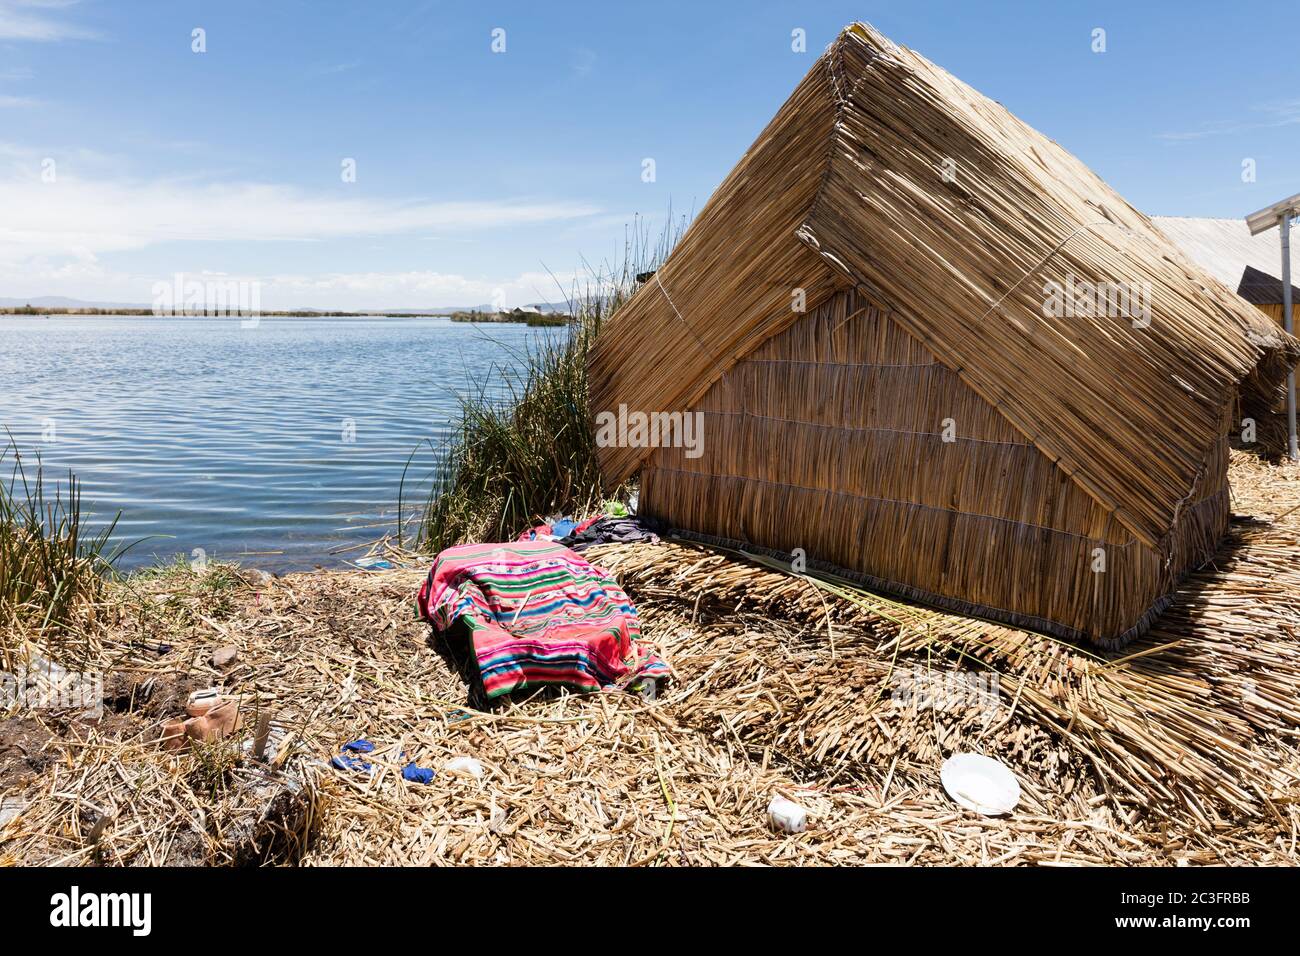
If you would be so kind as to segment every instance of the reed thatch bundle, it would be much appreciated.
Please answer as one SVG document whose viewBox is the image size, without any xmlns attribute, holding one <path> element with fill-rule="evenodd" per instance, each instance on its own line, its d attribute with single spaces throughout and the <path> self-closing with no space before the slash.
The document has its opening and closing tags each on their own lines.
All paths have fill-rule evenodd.
<svg viewBox="0 0 1300 956">
<path fill-rule="evenodd" d="M 602 471 L 613 482 L 642 468 L 647 510 L 692 531 L 784 552 L 801 547 L 811 559 L 856 573 L 865 582 L 968 612 L 1111 645 L 1131 640 L 1160 613 L 1179 577 L 1213 551 L 1227 518 L 1225 429 L 1240 385 L 1250 394 L 1266 394 L 1300 355 L 1300 345 L 1175 249 L 1167 237 L 1066 151 L 922 57 L 859 23 L 843 31 L 711 199 L 670 258 L 599 337 L 589 362 L 592 411 L 704 411 L 703 457 L 626 443 L 600 449 Z M 1092 560 L 1099 548 L 1107 555 L 1104 576 Z"/>
<path fill-rule="evenodd" d="M 288 734 L 276 758 L 311 800 L 298 832 L 257 842 L 266 859 L 310 865 L 533 864 L 1079 864 L 1296 863 L 1300 813 L 1300 655 L 1300 570 L 1295 563 L 1297 469 L 1267 467 L 1239 452 L 1232 463 L 1237 507 L 1277 522 L 1239 521 L 1214 563 L 1185 581 L 1174 607 L 1125 657 L 1110 660 L 1048 638 L 896 602 L 682 543 L 604 547 L 591 557 L 621 574 L 651 639 L 676 671 L 656 702 L 625 694 L 536 697 L 478 711 L 444 647 L 412 613 L 412 595 L 428 564 L 375 573 L 310 573 L 240 584 L 216 610 L 204 576 L 186 574 L 111 585 L 98 617 L 106 686 L 132 690 L 97 722 L 49 712 L 5 722 L 47 725 L 0 761 L 0 864 L 229 862 L 255 802 L 237 780 L 214 789 L 214 753 L 164 751 L 156 745 L 156 718 L 168 710 L 165 687 L 222 683 L 227 692 L 267 709 Z M 996 755 L 1022 782 L 1023 803 L 1009 818 L 983 819 L 954 805 L 939 785 L 938 768 L 953 751 Z M 922 706 L 897 694 L 917 676 L 998 675 L 988 706 Z M 809 808 L 813 823 L 807 833 L 787 836 L 768 827 L 764 808 L 777 792 Z M 375 743 L 373 776 L 326 766 L 340 744 L 361 735 Z M 235 667 L 217 672 L 209 661 L 213 646 L 229 643 L 240 649 Z M 400 777 L 406 759 L 440 771 L 427 787 Z M 457 754 L 482 761 L 481 781 L 444 769 Z"/>
</svg>

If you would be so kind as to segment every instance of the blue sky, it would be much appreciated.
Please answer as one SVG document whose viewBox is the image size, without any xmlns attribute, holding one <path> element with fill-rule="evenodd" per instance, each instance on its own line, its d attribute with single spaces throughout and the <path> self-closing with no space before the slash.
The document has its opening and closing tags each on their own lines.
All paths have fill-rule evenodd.
<svg viewBox="0 0 1300 956">
<path fill-rule="evenodd" d="M 1300 71 L 1293 52 L 1261 48 L 1270 37 L 1294 41 L 1295 1 L 1244 3 L 774 3 L 566 3 L 123 0 L 0 0 L 0 298 L 60 295 L 106 301 L 149 302 L 152 283 L 180 272 L 259 280 L 263 307 L 403 308 L 485 303 L 498 288 L 509 305 L 550 297 L 589 261 L 618 257 L 628 223 L 639 213 L 656 230 L 668 212 L 698 209 L 844 23 L 862 18 L 953 72 L 1074 152 L 1139 208 L 1156 215 L 1239 216 L 1300 190 Z M 791 30 L 806 30 L 807 53 L 791 51 Z M 192 52 L 194 28 L 205 30 L 206 53 Z M 1091 50 L 1095 28 L 1105 29 L 1106 52 Z M 505 53 L 491 51 L 495 28 L 505 30 Z M 356 160 L 356 182 L 343 182 L 342 163 Z M 1242 182 L 1244 159 L 1255 160 L 1256 181 Z M 655 160 L 655 182 L 643 182 L 642 161 Z"/>
</svg>

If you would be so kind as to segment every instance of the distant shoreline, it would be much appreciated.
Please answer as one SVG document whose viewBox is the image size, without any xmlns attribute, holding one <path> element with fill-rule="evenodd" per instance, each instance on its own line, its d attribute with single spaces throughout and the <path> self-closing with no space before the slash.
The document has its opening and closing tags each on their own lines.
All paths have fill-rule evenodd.
<svg viewBox="0 0 1300 956">
<path fill-rule="evenodd" d="M 528 311 L 517 308 L 507 312 L 503 311 L 493 312 L 480 312 L 476 310 L 454 312 L 449 316 L 452 322 L 479 323 L 509 323 L 548 327 L 567 325 L 572 320 L 569 315 L 562 313 L 544 313 L 537 311 Z"/>
<path fill-rule="evenodd" d="M 33 306 L 9 306 L 0 309 L 0 315 L 44 316 L 55 315 L 124 315 L 155 316 L 161 319 L 241 319 L 246 316 L 239 312 L 156 312 L 149 308 L 37 308 Z M 256 313 L 262 317 L 278 317 L 282 319 L 367 319 L 374 316 L 381 316 L 385 319 L 447 319 L 453 312 L 329 312 L 314 310 L 293 310 L 271 311 L 265 310 Z"/>
<path fill-rule="evenodd" d="M 338 311 L 304 310 L 264 310 L 257 313 L 258 317 L 292 318 L 325 318 L 366 317 L 397 318 L 449 318 L 456 322 L 513 323 L 544 326 L 560 326 L 568 323 L 570 317 L 562 313 L 532 313 L 519 310 L 509 313 L 464 312 L 451 310 L 438 312 Z M 129 316 L 171 318 L 245 318 L 250 317 L 237 312 L 223 313 L 178 312 L 160 314 L 149 308 L 51 307 L 0 307 L 0 316 L 46 317 L 51 316 Z"/>
</svg>

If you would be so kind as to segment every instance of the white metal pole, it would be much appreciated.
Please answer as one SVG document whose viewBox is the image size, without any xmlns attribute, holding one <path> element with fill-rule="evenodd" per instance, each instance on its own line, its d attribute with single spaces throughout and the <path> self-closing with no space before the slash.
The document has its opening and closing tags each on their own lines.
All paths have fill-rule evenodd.
<svg viewBox="0 0 1300 956">
<path fill-rule="evenodd" d="M 1293 333 L 1291 272 L 1290 268 L 1290 233 L 1291 219 L 1289 211 L 1283 213 L 1280 224 L 1281 236 L 1283 313 L 1284 327 L 1288 333 Z M 1289 456 L 1292 461 L 1300 460 L 1300 448 L 1297 443 L 1297 416 L 1295 374 L 1293 369 L 1287 380 L 1287 411 L 1289 446 Z"/>
</svg>

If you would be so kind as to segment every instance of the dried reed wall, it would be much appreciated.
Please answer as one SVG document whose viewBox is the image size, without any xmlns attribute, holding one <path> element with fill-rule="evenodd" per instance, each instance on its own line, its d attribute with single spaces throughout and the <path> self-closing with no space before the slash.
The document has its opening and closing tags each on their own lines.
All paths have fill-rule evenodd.
<svg viewBox="0 0 1300 956">
<path fill-rule="evenodd" d="M 701 536 L 785 554 L 801 547 L 812 563 L 855 575 L 877 588 L 1020 625 L 1104 644 L 1124 643 L 1149 623 L 1183 570 L 1209 555 L 1226 527 L 1226 443 L 1217 439 L 1203 461 L 1202 477 L 1180 513 L 1175 530 L 1154 550 L 1140 541 L 899 325 L 855 292 L 840 292 L 732 367 L 695 405 L 704 415 L 703 454 L 692 460 L 680 447 L 655 450 L 642 472 L 642 510 Z M 1105 572 L 1093 571 L 1097 548 L 1104 551 Z"/>
<path fill-rule="evenodd" d="M 1255 418 L 1268 414 L 1285 418 L 1286 408 L 1286 388 L 1284 380 L 1267 392 L 1255 391 L 1245 388 L 1241 389 L 1241 397 Z M 1268 437 L 1263 439 L 1267 450 L 1271 452 L 1285 451 L 1287 447 L 1287 435 L 1285 420 L 1278 422 L 1269 422 L 1267 427 Z M 1254 307 L 1276 324 L 1279 329 L 1284 328 L 1283 303 L 1254 303 Z M 1300 300 L 1293 301 L 1292 310 L 1293 324 L 1300 320 Z M 1234 418 L 1234 426 L 1239 429 L 1240 415 Z"/>
<path fill-rule="evenodd" d="M 1176 509 L 1190 492 L 1237 383 L 1263 363 L 1269 375 L 1296 356 L 1296 346 L 1230 290 L 1192 264 L 1152 224 L 1075 157 L 995 103 L 914 52 L 897 46 L 869 27 L 856 25 L 843 33 L 826 56 L 839 108 L 831 168 L 801 233 L 918 338 L 1148 545 L 1156 546 L 1173 526 Z M 1044 287 L 1081 282 L 1147 290 L 1149 326 L 1121 317 L 1044 314 Z"/>
</svg>

